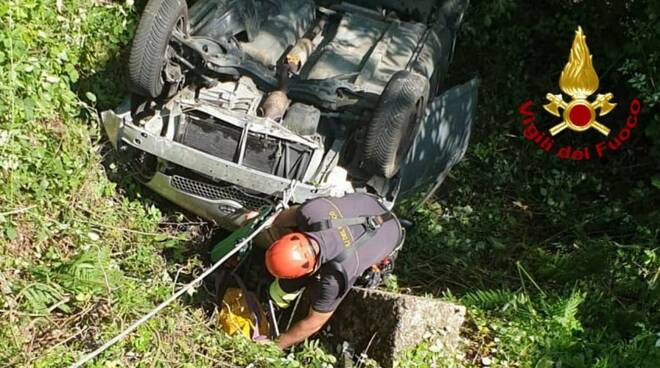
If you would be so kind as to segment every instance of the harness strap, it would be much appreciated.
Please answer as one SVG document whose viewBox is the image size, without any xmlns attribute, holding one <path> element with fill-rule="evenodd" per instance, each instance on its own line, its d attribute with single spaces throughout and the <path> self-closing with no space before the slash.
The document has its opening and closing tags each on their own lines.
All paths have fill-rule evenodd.
<svg viewBox="0 0 660 368">
<path fill-rule="evenodd" d="M 365 226 L 365 232 L 363 233 L 349 245 L 343 249 L 341 253 L 326 263 L 330 268 L 342 275 L 341 280 L 344 284 L 340 286 L 340 293 L 344 294 L 349 284 L 349 279 L 348 274 L 343 265 L 343 261 L 354 255 L 359 249 L 376 235 L 378 229 L 385 223 L 397 217 L 390 211 L 386 209 L 386 212 L 378 215 L 371 215 L 348 218 L 326 219 L 304 226 L 303 231 L 314 232 L 351 226 L 360 225 Z M 402 242 L 400 237 L 399 242 Z"/>
<path fill-rule="evenodd" d="M 376 235 L 376 229 L 373 230 L 368 230 L 355 240 L 351 245 L 347 247 L 339 254 L 334 258 L 331 261 L 339 262 L 339 264 L 357 252 L 358 249 L 366 243 L 372 238 Z"/>
<path fill-rule="evenodd" d="M 338 255 L 327 263 L 331 269 L 338 271 L 342 276 L 343 285 L 340 285 L 340 294 L 343 294 L 346 290 L 349 284 L 349 279 L 348 274 L 343 265 L 343 261 L 354 255 L 360 247 L 369 241 L 376 234 L 376 230 L 368 230 L 364 233 L 347 248 L 346 248 Z"/>
<path fill-rule="evenodd" d="M 394 215 L 389 211 L 381 215 L 363 216 L 349 218 L 327 219 L 316 222 L 305 226 L 305 230 L 312 232 L 321 231 L 341 227 L 359 225 L 364 225 L 369 229 L 374 227 L 377 228 L 386 222 L 394 218 Z"/>
<path fill-rule="evenodd" d="M 359 249 L 376 235 L 378 229 L 386 222 L 395 218 L 391 211 L 383 214 L 372 216 L 365 216 L 353 218 L 346 218 L 322 221 L 312 224 L 317 228 L 324 229 L 334 228 L 342 226 L 359 225 L 365 226 L 366 231 L 334 258 L 327 263 L 331 269 L 337 271 L 341 276 L 343 285 L 340 285 L 340 294 L 344 293 L 348 287 L 349 283 L 349 279 L 348 274 L 342 263 L 347 259 L 355 254 Z"/>
<path fill-rule="evenodd" d="M 341 280 L 340 280 L 342 283 L 339 288 L 339 294 L 342 295 L 346 290 L 348 286 L 349 282 L 348 274 L 347 273 L 341 262 L 338 262 L 334 260 L 333 260 L 326 263 L 330 269 L 335 271 L 339 273 L 341 276 Z"/>
</svg>

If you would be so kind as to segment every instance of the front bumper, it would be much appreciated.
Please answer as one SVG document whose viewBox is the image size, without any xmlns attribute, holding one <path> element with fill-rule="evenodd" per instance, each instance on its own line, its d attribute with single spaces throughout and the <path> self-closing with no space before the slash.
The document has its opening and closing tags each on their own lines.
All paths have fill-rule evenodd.
<svg viewBox="0 0 660 368">
<path fill-rule="evenodd" d="M 127 101 L 114 110 L 104 111 L 101 115 L 102 123 L 113 147 L 119 151 L 126 151 L 131 147 L 155 156 L 161 160 L 184 168 L 200 176 L 223 185 L 215 185 L 182 175 L 173 175 L 159 169 L 152 178 L 144 183 L 149 187 L 164 197 L 182 207 L 205 218 L 215 220 L 222 224 L 230 223 L 232 217 L 247 210 L 252 210 L 271 203 L 291 187 L 292 181 L 286 178 L 255 170 L 245 166 L 219 158 L 177 142 L 167 136 L 158 135 L 133 124 L 129 107 L 131 103 Z M 315 197 L 331 195 L 334 187 L 329 183 L 314 185 L 299 181 L 292 194 L 292 203 L 300 203 Z"/>
</svg>

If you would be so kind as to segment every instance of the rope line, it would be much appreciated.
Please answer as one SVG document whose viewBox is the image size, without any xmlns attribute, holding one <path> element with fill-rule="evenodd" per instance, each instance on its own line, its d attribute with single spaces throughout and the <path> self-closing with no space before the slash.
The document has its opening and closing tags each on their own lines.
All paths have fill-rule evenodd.
<svg viewBox="0 0 660 368">
<path fill-rule="evenodd" d="M 294 179 L 288 188 L 282 192 L 282 199 L 271 215 L 264 219 L 258 227 L 248 236 L 236 245 L 230 252 L 195 279 L 180 289 L 149 312 L 136 321 L 119 334 L 92 352 L 86 355 L 78 361 L 70 366 L 70 368 L 79 368 L 127 336 L 136 329 L 174 301 L 180 296 L 187 292 L 222 265 L 228 259 L 241 249 L 259 233 L 271 224 L 274 219 L 280 212 L 288 207 L 288 202 L 294 198 L 294 193 L 298 182 Z"/>
</svg>

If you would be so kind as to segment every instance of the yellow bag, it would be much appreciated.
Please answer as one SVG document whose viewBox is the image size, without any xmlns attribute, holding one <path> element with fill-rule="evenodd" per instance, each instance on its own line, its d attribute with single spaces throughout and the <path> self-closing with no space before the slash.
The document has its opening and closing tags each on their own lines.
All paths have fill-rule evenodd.
<svg viewBox="0 0 660 368">
<path fill-rule="evenodd" d="M 219 315 L 219 322 L 221 327 L 227 334 L 232 335 L 239 333 L 251 339 L 258 335 L 267 335 L 269 331 L 269 325 L 265 314 L 260 304 L 257 302 L 254 311 L 249 307 L 246 296 L 241 288 L 230 288 L 227 289 L 221 302 L 221 309 Z M 253 301 L 257 300 L 253 293 L 248 292 Z M 257 322 L 255 316 L 258 321 L 258 331 L 255 331 Z"/>
</svg>

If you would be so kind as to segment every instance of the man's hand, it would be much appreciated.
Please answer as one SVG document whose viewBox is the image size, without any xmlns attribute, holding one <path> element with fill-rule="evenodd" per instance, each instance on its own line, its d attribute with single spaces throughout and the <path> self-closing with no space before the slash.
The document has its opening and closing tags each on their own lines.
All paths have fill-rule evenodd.
<svg viewBox="0 0 660 368">
<path fill-rule="evenodd" d="M 258 216 L 259 214 L 259 212 L 257 211 L 250 211 L 243 216 L 245 216 L 244 223 L 247 222 L 252 219 Z"/>
<path fill-rule="evenodd" d="M 292 228 L 297 226 L 296 221 L 297 210 L 301 206 L 296 205 L 290 207 L 282 212 L 268 223 L 265 227 L 271 227 L 271 226 Z M 249 221 L 259 216 L 260 212 L 256 211 L 250 211 L 246 213 L 241 215 L 238 222 L 239 225 L 242 226 Z"/>
<path fill-rule="evenodd" d="M 247 222 L 253 219 L 259 215 L 259 212 L 255 211 L 248 211 L 250 212 L 241 213 L 237 213 L 231 216 L 231 221 L 237 228 L 240 227 L 244 226 Z"/>
<path fill-rule="evenodd" d="M 239 226 L 244 226 L 248 221 L 252 220 L 260 215 L 260 212 L 256 211 L 250 211 L 240 216 Z M 274 220 L 272 217 L 270 220 L 269 218 L 269 223 L 266 224 L 266 227 L 270 227 L 272 224 Z"/>
<path fill-rule="evenodd" d="M 327 322 L 334 312 L 323 313 L 317 312 L 310 308 L 308 315 L 302 320 L 293 325 L 290 329 L 280 335 L 280 336 L 276 341 L 277 346 L 283 349 L 285 349 L 293 345 L 301 342 L 320 330 L 326 322 Z"/>
<path fill-rule="evenodd" d="M 275 343 L 275 342 L 271 340 L 264 336 L 259 336 L 253 341 L 256 343 L 260 345 L 276 344 Z"/>
</svg>

